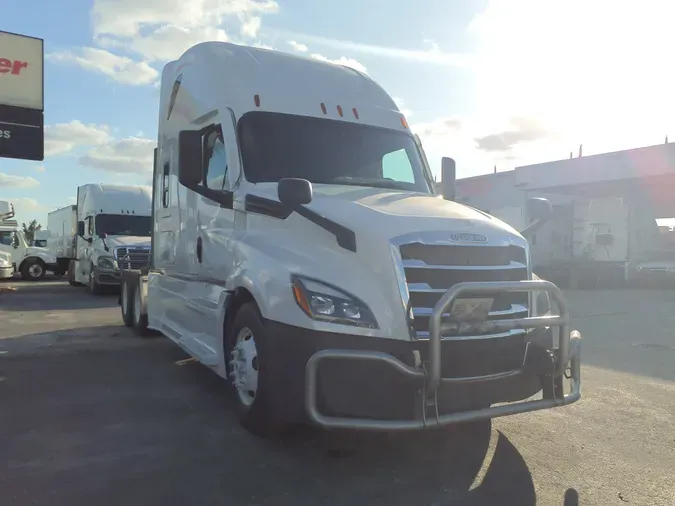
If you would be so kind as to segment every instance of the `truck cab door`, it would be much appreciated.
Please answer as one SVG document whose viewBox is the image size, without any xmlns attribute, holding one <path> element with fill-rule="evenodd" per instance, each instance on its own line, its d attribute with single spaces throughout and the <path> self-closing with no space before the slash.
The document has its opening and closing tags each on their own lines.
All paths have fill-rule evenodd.
<svg viewBox="0 0 675 506">
<path fill-rule="evenodd" d="M 231 238 L 234 233 L 235 217 L 234 207 L 228 208 L 206 197 L 199 195 L 197 209 L 198 246 L 197 251 L 198 268 L 201 276 L 224 282 L 229 276 L 233 268 L 234 259 Z M 234 116 L 229 109 L 220 115 L 221 121 L 212 132 L 206 134 L 204 141 L 204 158 L 205 162 L 203 182 L 206 187 L 220 191 L 234 191 L 240 171 L 240 161 L 235 130 Z"/>
<path fill-rule="evenodd" d="M 77 256 L 78 260 L 78 268 L 75 274 L 77 282 L 86 283 L 89 277 L 92 257 L 94 229 L 94 216 L 89 216 L 84 219 L 84 235 L 77 240 L 78 248 Z"/>
<path fill-rule="evenodd" d="M 17 262 L 17 257 L 16 248 L 14 247 L 16 239 L 15 234 L 12 230 L 5 230 L 0 232 L 0 251 L 9 254 L 12 259 L 13 264 Z"/>
</svg>

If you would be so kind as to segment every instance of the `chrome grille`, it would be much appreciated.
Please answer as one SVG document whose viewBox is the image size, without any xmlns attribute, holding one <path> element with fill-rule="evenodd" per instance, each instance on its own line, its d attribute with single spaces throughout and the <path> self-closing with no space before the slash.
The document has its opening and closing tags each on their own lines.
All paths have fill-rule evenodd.
<svg viewBox="0 0 675 506">
<path fill-rule="evenodd" d="M 409 295 L 409 314 L 412 330 L 418 339 L 429 339 L 429 317 L 434 307 L 442 295 L 451 287 L 459 282 L 482 281 L 515 281 L 528 279 L 527 259 L 525 249 L 515 246 L 481 246 L 433 245 L 416 242 L 399 246 Z M 495 293 L 489 319 L 501 319 L 522 318 L 528 315 L 529 297 L 527 293 L 509 292 L 511 293 Z M 458 340 L 464 336 L 472 339 L 497 337 L 522 334 L 525 332 L 517 330 L 502 334 L 486 334 L 480 330 L 480 325 L 457 322 L 453 328 L 453 332 L 447 336 Z M 448 319 L 449 314 L 443 316 Z"/>
<path fill-rule="evenodd" d="M 150 258 L 150 248 L 133 248 L 121 247 L 116 249 L 115 254 L 120 270 L 133 269 L 142 269 L 148 265 Z"/>
</svg>

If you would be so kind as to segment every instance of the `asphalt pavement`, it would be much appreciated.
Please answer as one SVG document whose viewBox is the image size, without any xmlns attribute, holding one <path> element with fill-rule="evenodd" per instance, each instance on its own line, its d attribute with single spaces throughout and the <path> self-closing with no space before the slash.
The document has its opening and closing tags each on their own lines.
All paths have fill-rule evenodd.
<svg viewBox="0 0 675 506">
<path fill-rule="evenodd" d="M 282 441 L 266 441 L 252 436 L 237 425 L 223 381 L 188 357 L 164 337 L 138 338 L 122 325 L 116 295 L 94 297 L 57 279 L 38 283 L 0 282 L 0 505 L 5 506 L 143 505 L 324 506 L 567 505 L 675 506 L 675 292 L 643 291 L 595 291 L 567 293 L 576 326 L 584 333 L 582 400 L 567 407 L 430 432 L 410 434 L 351 434 L 303 430 Z"/>
</svg>

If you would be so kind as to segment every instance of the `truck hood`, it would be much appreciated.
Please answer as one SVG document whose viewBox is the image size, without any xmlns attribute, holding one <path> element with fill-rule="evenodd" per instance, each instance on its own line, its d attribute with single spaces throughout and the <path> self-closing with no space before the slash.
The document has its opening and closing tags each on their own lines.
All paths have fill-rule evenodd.
<svg viewBox="0 0 675 506">
<path fill-rule="evenodd" d="M 109 236 L 106 238 L 106 242 L 110 248 L 135 246 L 138 247 L 150 247 L 151 243 L 150 237 L 136 236 Z"/>
<path fill-rule="evenodd" d="M 46 248 L 32 246 L 26 248 L 26 256 L 36 256 L 40 258 L 49 264 L 56 263 L 56 257 Z"/>
<path fill-rule="evenodd" d="M 484 235 L 490 243 L 510 243 L 526 246 L 526 240 L 514 229 L 502 221 L 478 210 L 455 202 L 447 201 L 438 196 L 403 191 L 375 188 L 338 185 L 315 184 L 313 200 L 306 207 L 354 231 L 358 235 L 375 236 L 389 240 L 395 237 L 430 231 L 457 233 L 470 233 Z M 277 184 L 257 184 L 256 193 L 266 198 L 277 200 Z"/>
</svg>

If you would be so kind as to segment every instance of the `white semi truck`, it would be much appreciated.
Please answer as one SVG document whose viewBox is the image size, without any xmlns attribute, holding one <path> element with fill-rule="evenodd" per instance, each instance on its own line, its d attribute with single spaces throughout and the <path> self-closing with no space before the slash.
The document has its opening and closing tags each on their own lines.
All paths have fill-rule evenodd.
<svg viewBox="0 0 675 506">
<path fill-rule="evenodd" d="M 73 285 L 86 285 L 91 294 L 100 294 L 105 286 L 120 286 L 120 262 L 126 262 L 128 268 L 137 268 L 147 263 L 150 251 L 151 217 L 151 192 L 148 187 L 104 184 L 86 184 L 77 188 L 77 206 L 68 206 L 50 214 L 48 228 L 55 234 L 50 243 L 61 264 L 68 263 L 69 282 Z M 76 228 L 73 235 L 73 222 Z"/>
<path fill-rule="evenodd" d="M 0 201 L 0 252 L 5 253 L 5 258 L 9 257 L 14 271 L 20 273 L 24 279 L 34 281 L 42 280 L 48 271 L 56 272 L 58 269 L 56 259 L 46 248 L 31 246 L 15 218 L 14 206 L 9 201 Z"/>
<path fill-rule="evenodd" d="M 432 175 L 419 142 L 390 96 L 368 76 L 355 70 L 273 51 L 217 42 L 199 43 L 163 69 L 153 184 L 152 254 L 147 267 L 123 271 L 120 301 L 123 321 L 140 332 L 159 331 L 229 382 L 236 396 L 241 423 L 255 434 L 273 434 L 292 423 L 308 421 L 320 427 L 381 430 L 415 429 L 514 414 L 573 403 L 580 398 L 580 334 L 570 331 L 567 304 L 555 285 L 532 276 L 528 241 L 512 227 L 480 211 L 454 202 L 454 160 L 443 158 L 443 196 L 435 194 Z M 551 206 L 545 199 L 530 200 L 530 215 L 538 218 L 523 234 L 530 233 L 550 216 Z M 527 400 L 540 391 L 540 399 Z"/>
</svg>

